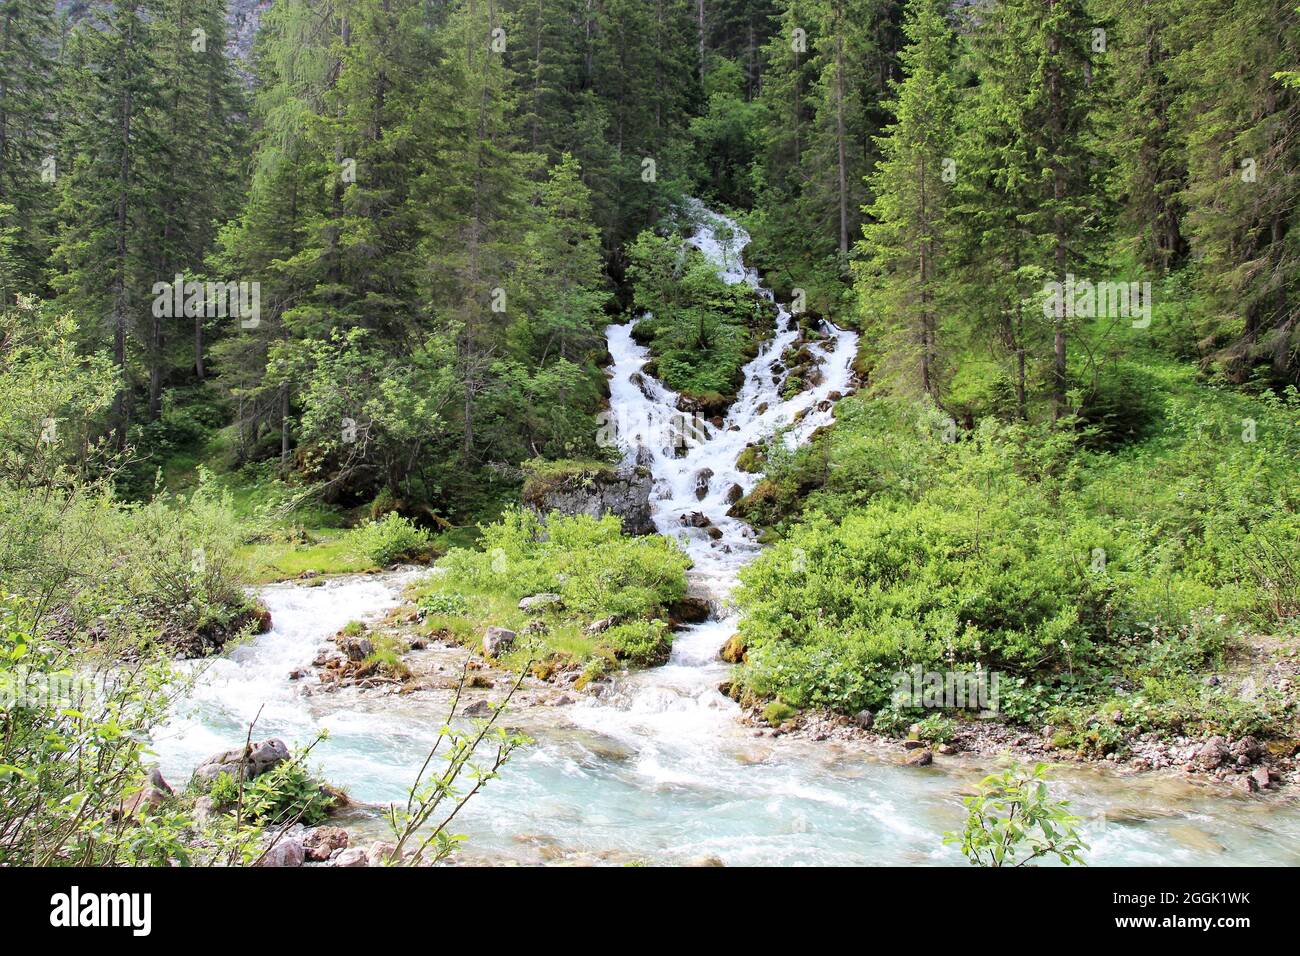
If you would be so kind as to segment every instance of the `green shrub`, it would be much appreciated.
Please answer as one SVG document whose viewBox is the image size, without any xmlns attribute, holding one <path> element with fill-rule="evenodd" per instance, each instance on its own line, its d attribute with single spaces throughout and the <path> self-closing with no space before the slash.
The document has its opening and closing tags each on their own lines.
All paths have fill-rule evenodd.
<svg viewBox="0 0 1300 956">
<path fill-rule="evenodd" d="M 664 622 L 667 607 L 684 597 L 689 559 L 674 542 L 658 536 L 624 536 L 618 517 L 565 516 L 554 512 L 544 520 L 530 510 L 510 509 L 497 522 L 481 527 L 480 550 L 454 549 L 438 562 L 441 572 L 418 585 L 416 600 L 427 612 L 426 624 L 459 640 L 472 640 L 491 624 L 521 629 L 531 618 L 543 625 L 519 645 L 521 653 L 537 652 L 585 659 L 594 655 L 644 665 L 666 659 L 671 637 Z M 532 618 L 517 609 L 520 599 L 541 593 L 558 593 L 561 603 Z M 606 621 L 600 633 L 587 633 L 586 628 L 595 621 Z"/>
<path fill-rule="evenodd" d="M 350 535 L 352 546 L 379 566 L 387 566 L 403 560 L 419 560 L 429 557 L 432 544 L 432 535 L 427 530 L 417 527 L 409 519 L 391 511 L 380 519 L 368 521 L 352 531 Z"/>
<path fill-rule="evenodd" d="M 780 700 L 775 700 L 767 704 L 763 709 L 763 718 L 770 725 L 777 726 L 797 715 L 798 709 Z"/>
</svg>

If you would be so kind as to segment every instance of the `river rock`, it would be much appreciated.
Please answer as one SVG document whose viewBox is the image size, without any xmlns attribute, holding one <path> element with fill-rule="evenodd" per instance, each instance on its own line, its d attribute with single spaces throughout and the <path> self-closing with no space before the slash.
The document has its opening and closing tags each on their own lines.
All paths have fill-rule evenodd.
<svg viewBox="0 0 1300 956">
<path fill-rule="evenodd" d="M 1216 737 L 1209 738 L 1197 751 L 1191 763 L 1198 769 L 1204 771 L 1214 770 L 1227 761 L 1230 755 L 1222 737 Z"/>
<path fill-rule="evenodd" d="M 1233 742 L 1229 748 L 1229 753 L 1240 762 L 1241 758 L 1245 758 L 1248 764 L 1262 758 L 1268 751 L 1255 737 L 1248 736 Z"/>
<path fill-rule="evenodd" d="M 545 610 L 554 608 L 558 609 L 563 603 L 562 598 L 559 594 L 547 592 L 523 598 L 518 605 L 519 610 L 531 614 L 539 613 Z"/>
<path fill-rule="evenodd" d="M 1272 783 L 1271 777 L 1267 768 L 1261 766 L 1252 771 L 1250 775 L 1259 789 L 1266 789 L 1270 787 Z"/>
<path fill-rule="evenodd" d="M 485 717 L 491 715 L 493 709 L 489 702 L 485 700 L 479 700 L 470 704 L 462 711 L 463 715 L 473 717 Z"/>
<path fill-rule="evenodd" d="M 495 658 L 512 647 L 516 638 L 515 632 L 505 628 L 496 626 L 489 626 L 483 638 L 483 651 L 486 656 Z"/>
<path fill-rule="evenodd" d="M 331 826 L 322 826 L 311 830 L 306 834 L 302 841 L 306 859 L 316 862 L 326 862 L 338 851 L 347 848 L 349 844 L 349 835 L 343 828 Z"/>
<path fill-rule="evenodd" d="M 719 653 L 722 660 L 734 664 L 738 664 L 744 661 L 747 649 L 745 641 L 741 634 L 737 633 L 731 636 L 724 644 Z"/>
<path fill-rule="evenodd" d="M 681 516 L 680 521 L 682 525 L 699 528 L 706 528 L 712 523 L 708 516 L 699 511 L 686 514 Z"/>
<path fill-rule="evenodd" d="M 273 845 L 262 857 L 256 865 L 260 867 L 298 867 L 303 865 L 306 857 L 303 838 L 293 836 L 285 836 Z"/>
<path fill-rule="evenodd" d="M 373 644 L 368 638 L 347 636 L 340 639 L 339 646 L 349 660 L 355 662 L 363 661 L 373 653 L 374 649 Z"/>
<path fill-rule="evenodd" d="M 396 851 L 396 846 L 389 842 L 377 841 L 369 846 L 366 852 L 367 856 L 367 864 L 372 867 L 385 866 L 392 862 Z"/>
<path fill-rule="evenodd" d="M 367 849 L 359 847 L 346 848 L 332 857 L 329 865 L 335 867 L 365 867 L 369 865 Z"/>
<path fill-rule="evenodd" d="M 916 749 L 911 751 L 904 759 L 905 765 L 912 766 L 927 766 L 933 763 L 933 756 L 931 751 L 928 749 Z"/>
<path fill-rule="evenodd" d="M 687 595 L 667 608 L 670 624 L 675 627 L 685 624 L 701 623 L 707 620 L 712 610 L 710 603 L 704 599 Z"/>
<path fill-rule="evenodd" d="M 870 730 L 874 723 L 874 713 L 868 709 L 863 709 L 853 716 L 853 723 L 859 728 L 863 730 Z"/>
<path fill-rule="evenodd" d="M 725 497 L 727 504 L 732 505 L 736 504 L 740 499 L 744 497 L 744 491 L 741 485 L 737 484 L 732 484 L 728 490 Z"/>
<path fill-rule="evenodd" d="M 273 738 L 251 744 L 250 753 L 245 761 L 245 747 L 234 748 L 209 757 L 195 769 L 192 781 L 205 789 L 223 773 L 228 773 L 233 779 L 238 780 L 242 764 L 245 780 L 250 780 L 271 769 L 289 758 L 289 750 L 282 740 Z"/>
<path fill-rule="evenodd" d="M 705 468 L 696 473 L 695 480 L 695 494 L 698 500 L 702 500 L 708 495 L 710 482 L 714 475 L 713 469 Z"/>
</svg>

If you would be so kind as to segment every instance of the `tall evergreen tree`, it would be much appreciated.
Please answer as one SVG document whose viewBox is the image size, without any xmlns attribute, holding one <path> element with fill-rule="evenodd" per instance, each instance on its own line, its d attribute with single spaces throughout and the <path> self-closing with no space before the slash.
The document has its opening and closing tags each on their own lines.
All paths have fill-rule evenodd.
<svg viewBox="0 0 1300 956">
<path fill-rule="evenodd" d="M 911 342 L 904 354 L 915 354 L 918 387 L 937 401 L 940 397 L 937 333 L 938 317 L 943 311 L 940 288 L 946 272 L 942 259 L 946 252 L 950 183 L 956 181 L 953 152 L 956 93 L 952 56 L 953 34 L 945 19 L 946 4 L 939 0 L 911 0 L 903 28 L 911 44 L 901 54 L 905 79 L 896 86 L 891 108 L 896 118 L 880 141 L 881 161 L 870 181 L 875 201 L 866 209 L 869 217 L 860 246 L 859 289 L 869 324 L 890 333 L 901 329 Z"/>
<path fill-rule="evenodd" d="M 54 188 L 59 166 L 53 150 L 52 109 L 56 32 L 53 0 L 0 0 L 0 203 L 8 207 L 0 219 L 0 229 L 12 230 L 9 234 L 10 269 L 0 281 L 0 301 L 10 305 L 17 292 L 35 293 L 43 290 L 48 241 L 46 220 L 54 202 Z"/>
</svg>

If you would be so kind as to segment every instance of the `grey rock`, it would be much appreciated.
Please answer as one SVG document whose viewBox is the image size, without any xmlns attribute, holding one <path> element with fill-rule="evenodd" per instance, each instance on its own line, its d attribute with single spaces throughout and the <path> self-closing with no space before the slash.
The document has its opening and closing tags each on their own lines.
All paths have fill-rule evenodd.
<svg viewBox="0 0 1300 956">
<path fill-rule="evenodd" d="M 598 518 L 611 513 L 620 519 L 623 531 L 628 534 L 643 535 L 655 533 L 650 500 L 654 478 L 639 456 L 637 464 L 623 466 L 610 475 L 593 477 L 588 480 L 564 482 L 546 490 L 538 501 L 529 501 L 525 505 L 541 518 L 555 510 L 566 516 L 585 514 Z M 643 457 L 648 464 L 648 453 Z"/>
<path fill-rule="evenodd" d="M 250 780 L 271 769 L 289 758 L 289 750 L 282 740 L 272 738 L 252 744 L 249 755 L 245 760 L 243 747 L 231 749 L 209 757 L 194 771 L 193 781 L 205 789 L 223 773 L 227 773 L 238 781 L 242 765 L 245 780 Z"/>
<path fill-rule="evenodd" d="M 559 594 L 547 592 L 538 594 L 523 598 L 518 605 L 519 610 L 528 613 L 538 613 L 549 608 L 556 608 L 562 605 L 562 599 Z"/>
<path fill-rule="evenodd" d="M 465 708 L 462 713 L 466 716 L 477 717 L 489 716 L 493 709 L 487 700 L 479 700 L 472 703 Z"/>
<path fill-rule="evenodd" d="M 1230 756 L 1229 751 L 1222 738 L 1216 736 L 1209 739 L 1197 750 L 1192 762 L 1199 769 L 1205 771 L 1214 770 L 1223 764 Z"/>
<path fill-rule="evenodd" d="M 349 660 L 356 662 L 363 661 L 374 652 L 373 643 L 367 638 L 345 637 L 340 640 L 339 645 Z"/>
<path fill-rule="evenodd" d="M 866 730 L 871 729 L 874 723 L 874 714 L 868 709 L 863 709 L 856 714 L 853 719 L 854 724 L 861 729 Z"/>
<path fill-rule="evenodd" d="M 516 638 L 515 632 L 505 628 L 496 626 L 488 627 L 483 639 L 483 651 L 486 656 L 496 658 L 503 652 L 510 649 L 513 645 Z"/>
<path fill-rule="evenodd" d="M 377 841 L 369 846 L 366 852 L 368 865 L 374 867 L 386 865 L 391 862 L 396 851 L 396 846 L 392 843 Z"/>
<path fill-rule="evenodd" d="M 702 500 L 708 495 L 710 482 L 714 475 L 713 469 L 705 468 L 697 472 L 695 479 L 695 493 L 698 500 Z"/>
</svg>

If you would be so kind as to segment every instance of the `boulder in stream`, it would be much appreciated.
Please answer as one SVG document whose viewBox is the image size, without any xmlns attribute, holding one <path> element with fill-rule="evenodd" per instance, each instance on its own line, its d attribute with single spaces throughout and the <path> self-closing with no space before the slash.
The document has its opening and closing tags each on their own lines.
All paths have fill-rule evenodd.
<svg viewBox="0 0 1300 956">
<path fill-rule="evenodd" d="M 269 738 L 259 742 L 252 743 L 245 756 L 245 747 L 234 748 L 209 757 L 194 771 L 192 781 L 206 790 L 222 773 L 227 773 L 238 781 L 242 766 L 245 780 L 250 780 L 268 771 L 289 758 L 289 750 L 283 741 L 275 738 Z"/>
<path fill-rule="evenodd" d="M 295 836 L 284 836 L 275 843 L 262 857 L 256 865 L 260 867 L 297 867 L 302 866 L 306 858 L 303 838 Z"/>
<path fill-rule="evenodd" d="M 497 626 L 489 626 L 483 637 L 483 653 L 490 658 L 495 658 L 512 647 L 516 638 L 516 633 L 506 628 Z"/>
</svg>

